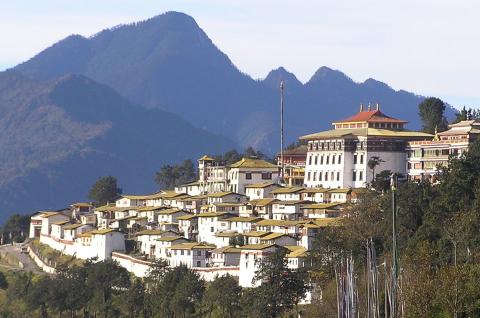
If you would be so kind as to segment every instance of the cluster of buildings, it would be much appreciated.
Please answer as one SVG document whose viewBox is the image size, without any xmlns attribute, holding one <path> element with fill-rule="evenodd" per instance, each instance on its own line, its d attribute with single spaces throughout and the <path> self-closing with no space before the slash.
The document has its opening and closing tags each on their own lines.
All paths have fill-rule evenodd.
<svg viewBox="0 0 480 318">
<path fill-rule="evenodd" d="M 94 257 L 101 259 L 116 258 L 138 276 L 146 275 L 144 266 L 134 269 L 135 261 L 142 266 L 155 259 L 164 259 L 172 266 L 183 264 L 209 278 L 226 273 L 236 276 L 241 286 L 252 287 L 261 283 L 252 281 L 261 259 L 280 249 L 284 250 L 290 268 L 303 267 L 316 235 L 326 227 L 337 225 L 339 218 L 343 217 L 345 204 L 354 202 L 374 177 L 369 162 L 372 157 L 380 158 L 375 172 L 386 170 L 407 175 L 413 180 L 432 179 L 438 166 L 447 164 L 449 156 L 461 154 L 480 132 L 480 124 L 473 121 L 464 121 L 450 126 L 449 130 L 434 135 L 406 130 L 404 121 L 384 115 L 378 105 L 374 108 L 361 106 L 359 113 L 349 118 L 333 123 L 334 129 L 300 137 L 303 144 L 297 148 L 286 150 L 282 158 L 277 158 L 277 165 L 257 158 L 246 158 L 228 165 L 206 155 L 198 159 L 198 180 L 177 187 L 173 190 L 146 195 L 122 195 L 113 203 L 98 207 L 85 203 L 77 203 L 62 211 L 40 211 L 31 217 L 30 238 L 38 237 L 41 242 L 65 253 L 83 259 Z M 284 180 L 279 180 L 281 162 L 285 167 Z"/>
</svg>

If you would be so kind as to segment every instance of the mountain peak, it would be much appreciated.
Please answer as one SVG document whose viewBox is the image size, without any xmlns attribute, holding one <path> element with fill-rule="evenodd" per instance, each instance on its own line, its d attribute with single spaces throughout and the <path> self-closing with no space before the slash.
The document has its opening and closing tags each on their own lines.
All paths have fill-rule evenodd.
<svg viewBox="0 0 480 318">
<path fill-rule="evenodd" d="M 337 70 L 335 70 L 325 66 L 322 66 L 316 71 L 309 81 L 309 83 L 315 82 L 332 81 L 352 81 L 349 77 L 342 72 Z"/>
<path fill-rule="evenodd" d="M 385 83 L 372 78 L 369 78 L 363 82 L 362 85 L 363 85 L 370 88 L 384 89 L 391 90 L 393 89 L 388 85 Z"/>
<path fill-rule="evenodd" d="M 273 88 L 278 88 L 281 81 L 284 81 L 286 88 L 297 88 L 302 86 L 302 83 L 298 80 L 294 74 L 286 70 L 284 67 L 281 66 L 269 72 L 265 79 L 263 81 L 268 87 Z"/>
</svg>

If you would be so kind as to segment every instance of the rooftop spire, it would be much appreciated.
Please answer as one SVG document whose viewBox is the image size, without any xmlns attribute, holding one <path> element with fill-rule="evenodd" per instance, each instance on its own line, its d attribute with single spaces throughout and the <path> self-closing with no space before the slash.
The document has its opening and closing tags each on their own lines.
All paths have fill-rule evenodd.
<svg viewBox="0 0 480 318">
<path fill-rule="evenodd" d="M 368 111 L 371 111 L 371 105 L 369 101 L 368 107 Z"/>
<path fill-rule="evenodd" d="M 380 109 L 380 104 L 378 103 L 376 103 L 376 110 L 379 111 Z"/>
<path fill-rule="evenodd" d="M 364 106 L 362 102 L 360 105 L 360 112 L 363 112 L 364 110 Z"/>
</svg>

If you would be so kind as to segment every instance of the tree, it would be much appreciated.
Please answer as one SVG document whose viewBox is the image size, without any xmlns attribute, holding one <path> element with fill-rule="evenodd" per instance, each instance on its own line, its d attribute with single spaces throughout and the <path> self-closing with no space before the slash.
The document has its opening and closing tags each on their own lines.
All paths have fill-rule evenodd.
<svg viewBox="0 0 480 318">
<path fill-rule="evenodd" d="M 439 131 L 443 131 L 447 129 L 448 123 L 444 115 L 445 105 L 443 101 L 437 98 L 430 97 L 432 98 L 427 98 L 419 104 L 419 115 L 423 124 L 422 131 L 432 134 L 437 130 Z"/>
<path fill-rule="evenodd" d="M 117 185 L 117 178 L 110 176 L 102 177 L 97 180 L 92 186 L 89 192 L 89 198 L 93 201 L 98 205 L 103 205 L 109 202 L 113 202 L 119 195 L 122 191 Z"/>
<path fill-rule="evenodd" d="M 227 318 L 239 317 L 241 292 L 242 290 L 235 278 L 229 275 L 219 277 L 215 278 L 206 291 L 202 300 L 202 306 L 209 316 Z"/>
<path fill-rule="evenodd" d="M 250 146 L 245 149 L 244 154 L 243 156 L 247 158 L 251 158 L 266 159 L 266 155 L 264 154 L 260 151 L 255 149 L 251 146 Z"/>
<path fill-rule="evenodd" d="M 124 290 L 130 286 L 130 279 L 128 271 L 117 263 L 111 260 L 107 260 L 93 263 L 93 260 L 88 260 L 85 265 L 88 275 L 85 287 L 92 291 L 92 297 L 90 303 L 92 309 L 101 313 L 105 317 L 118 315 L 118 311 L 113 304 L 113 296 L 123 290 Z"/>
<path fill-rule="evenodd" d="M 2 227 L 0 232 L 7 234 L 6 237 L 9 238 L 11 232 L 12 241 L 18 242 L 23 241 L 26 237 L 29 230 L 30 222 L 30 216 L 26 215 L 14 214 L 8 218 Z"/>
<path fill-rule="evenodd" d="M 148 309 L 146 303 L 145 287 L 141 279 L 136 278 L 133 283 L 130 287 L 122 297 L 122 304 L 124 308 L 125 317 L 129 317 L 134 318 L 143 316 L 143 317 L 147 316 Z"/>
<path fill-rule="evenodd" d="M 257 289 L 258 300 L 263 306 L 262 314 L 266 317 L 278 317 L 294 308 L 296 308 L 301 299 L 305 297 L 309 287 L 308 279 L 305 271 L 300 269 L 294 270 L 289 268 L 287 262 L 285 249 L 281 248 L 276 251 L 269 256 L 259 260 L 258 269 L 255 273 L 254 282 L 260 281 L 263 283 Z"/>
<path fill-rule="evenodd" d="M 51 301 L 51 292 L 52 280 L 47 276 L 39 276 L 29 289 L 26 295 L 25 299 L 28 306 L 31 310 L 40 309 L 41 317 L 44 318 L 48 318 L 48 308 Z"/>
<path fill-rule="evenodd" d="M 232 246 L 241 246 L 245 245 L 245 239 L 243 235 L 238 235 L 231 237 L 229 240 L 229 245 Z"/>
<path fill-rule="evenodd" d="M 390 170 L 384 170 L 377 174 L 372 182 L 372 187 L 377 191 L 385 193 L 390 187 L 390 181 L 392 173 Z"/>
<path fill-rule="evenodd" d="M 372 171 L 372 182 L 375 182 L 375 168 L 381 163 L 385 161 L 380 158 L 381 157 L 375 156 L 373 156 L 368 160 L 367 165 Z"/>
<path fill-rule="evenodd" d="M 0 289 L 3 289 L 4 290 L 8 288 L 8 282 L 5 275 L 3 274 L 5 273 L 0 272 Z"/>
<path fill-rule="evenodd" d="M 192 161 L 193 160 L 185 160 L 182 164 L 176 165 L 166 165 L 162 166 L 160 170 L 156 173 L 155 177 L 155 181 L 161 189 L 172 189 L 176 186 L 184 184 L 192 181 L 197 178 L 196 169 Z"/>
</svg>

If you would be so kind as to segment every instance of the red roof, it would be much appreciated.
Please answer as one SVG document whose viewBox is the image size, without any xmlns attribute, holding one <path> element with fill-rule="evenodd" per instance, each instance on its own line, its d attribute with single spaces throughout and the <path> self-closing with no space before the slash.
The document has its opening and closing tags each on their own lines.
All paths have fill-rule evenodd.
<svg viewBox="0 0 480 318">
<path fill-rule="evenodd" d="M 397 119 L 392 117 L 390 117 L 384 114 L 379 110 L 368 110 L 366 111 L 361 111 L 354 115 L 350 117 L 343 120 L 334 122 L 335 123 L 361 122 L 377 122 L 386 123 L 407 123 L 406 121 Z"/>
</svg>

